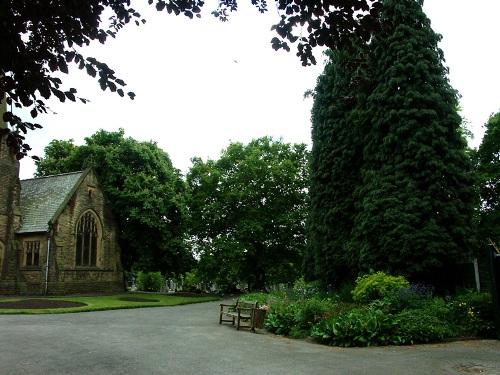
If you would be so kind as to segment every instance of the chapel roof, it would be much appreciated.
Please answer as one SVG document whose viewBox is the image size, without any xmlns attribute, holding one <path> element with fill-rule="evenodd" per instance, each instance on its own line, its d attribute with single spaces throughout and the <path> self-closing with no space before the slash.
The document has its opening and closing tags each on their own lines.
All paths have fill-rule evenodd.
<svg viewBox="0 0 500 375">
<path fill-rule="evenodd" d="M 16 233 L 47 232 L 49 228 L 49 223 L 71 197 L 78 186 L 81 178 L 85 175 L 87 171 L 68 173 L 24 180 L 21 180 L 21 191 L 20 202 L 22 217 L 21 227 Z"/>
</svg>

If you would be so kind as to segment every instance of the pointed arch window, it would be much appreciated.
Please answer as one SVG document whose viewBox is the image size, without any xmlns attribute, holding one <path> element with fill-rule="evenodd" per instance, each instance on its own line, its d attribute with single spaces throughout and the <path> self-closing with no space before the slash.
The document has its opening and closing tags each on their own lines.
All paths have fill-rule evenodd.
<svg viewBox="0 0 500 375">
<path fill-rule="evenodd" d="M 40 241 L 27 241 L 24 243 L 25 251 L 25 266 L 39 266 L 40 264 Z"/>
<path fill-rule="evenodd" d="M 76 238 L 76 266 L 97 266 L 98 249 L 99 229 L 97 217 L 90 211 L 88 211 L 82 215 L 77 225 Z"/>
</svg>

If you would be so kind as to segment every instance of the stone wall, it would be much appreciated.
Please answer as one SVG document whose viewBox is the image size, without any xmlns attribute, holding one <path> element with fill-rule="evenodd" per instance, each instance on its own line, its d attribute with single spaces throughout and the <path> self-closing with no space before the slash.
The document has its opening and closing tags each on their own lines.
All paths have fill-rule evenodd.
<svg viewBox="0 0 500 375">
<path fill-rule="evenodd" d="M 20 222 L 20 213 L 19 206 L 20 192 L 19 169 L 19 163 L 7 145 L 5 136 L 0 139 L 0 244 L 0 294 L 11 293 L 16 289 L 18 274 L 17 256 L 19 252 L 14 233 Z M 0 101 L 0 129 L 8 126 L 1 120 L 5 107 L 5 101 Z"/>
</svg>

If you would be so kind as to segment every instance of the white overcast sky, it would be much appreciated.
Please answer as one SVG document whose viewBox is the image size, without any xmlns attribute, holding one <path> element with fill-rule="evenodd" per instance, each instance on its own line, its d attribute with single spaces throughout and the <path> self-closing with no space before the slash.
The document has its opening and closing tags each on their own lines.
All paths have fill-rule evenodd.
<svg viewBox="0 0 500 375">
<path fill-rule="evenodd" d="M 247 143 L 252 139 L 268 135 L 293 143 L 310 143 L 310 114 L 312 99 L 303 100 L 303 93 L 315 86 L 316 78 L 323 68 L 323 59 L 318 50 L 318 66 L 302 67 L 293 47 L 290 53 L 273 51 L 269 42 L 274 35 L 269 29 L 279 18 L 273 1 L 269 1 L 269 12 L 263 15 L 250 5 L 250 0 L 240 0 L 240 8 L 225 24 L 217 20 L 209 13 L 214 7 L 213 1 L 206 1 L 202 19 L 190 19 L 157 11 L 143 1 L 134 0 L 131 4 L 148 20 L 144 26 L 128 25 L 103 46 L 97 42 L 81 52 L 108 64 L 128 85 L 125 91 L 133 91 L 137 96 L 134 101 L 100 89 L 97 81 L 72 66 L 69 76 L 63 75 L 65 86 L 78 88 L 78 95 L 90 99 L 91 103 L 72 102 L 60 103 L 55 99 L 48 102 L 54 113 L 35 118 L 45 128 L 28 133 L 27 141 L 33 148 L 33 155 L 43 156 L 44 147 L 53 139 L 73 139 L 76 145 L 84 144 L 84 139 L 100 129 L 111 131 L 125 128 L 125 135 L 141 141 L 157 141 L 159 147 L 169 154 L 175 167 L 185 173 L 191 165 L 190 159 L 195 156 L 216 159 L 231 141 Z M 500 48 L 500 33 L 497 22 L 500 9 L 500 0 L 425 0 L 424 9 L 435 31 L 444 36 L 440 46 L 444 52 L 452 86 L 461 93 L 463 113 L 476 137 L 471 145 L 476 146 L 481 142 L 484 124 L 491 113 L 500 110 Z M 21 178 L 31 178 L 36 168 L 29 157 L 21 160 Z"/>
</svg>

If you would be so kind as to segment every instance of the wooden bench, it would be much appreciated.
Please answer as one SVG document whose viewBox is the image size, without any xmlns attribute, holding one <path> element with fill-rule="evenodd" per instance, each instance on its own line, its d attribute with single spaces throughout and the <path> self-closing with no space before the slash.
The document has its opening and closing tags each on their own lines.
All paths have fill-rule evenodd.
<svg viewBox="0 0 500 375">
<path fill-rule="evenodd" d="M 258 307 L 258 301 L 247 301 L 239 299 L 236 299 L 235 303 L 231 304 L 220 304 L 220 319 L 219 323 L 222 324 L 222 322 L 232 322 L 233 325 L 237 324 L 237 331 L 242 327 L 248 327 L 255 331 L 254 322 L 254 312 Z M 241 321 L 247 321 L 248 325 L 241 326 Z"/>
</svg>

